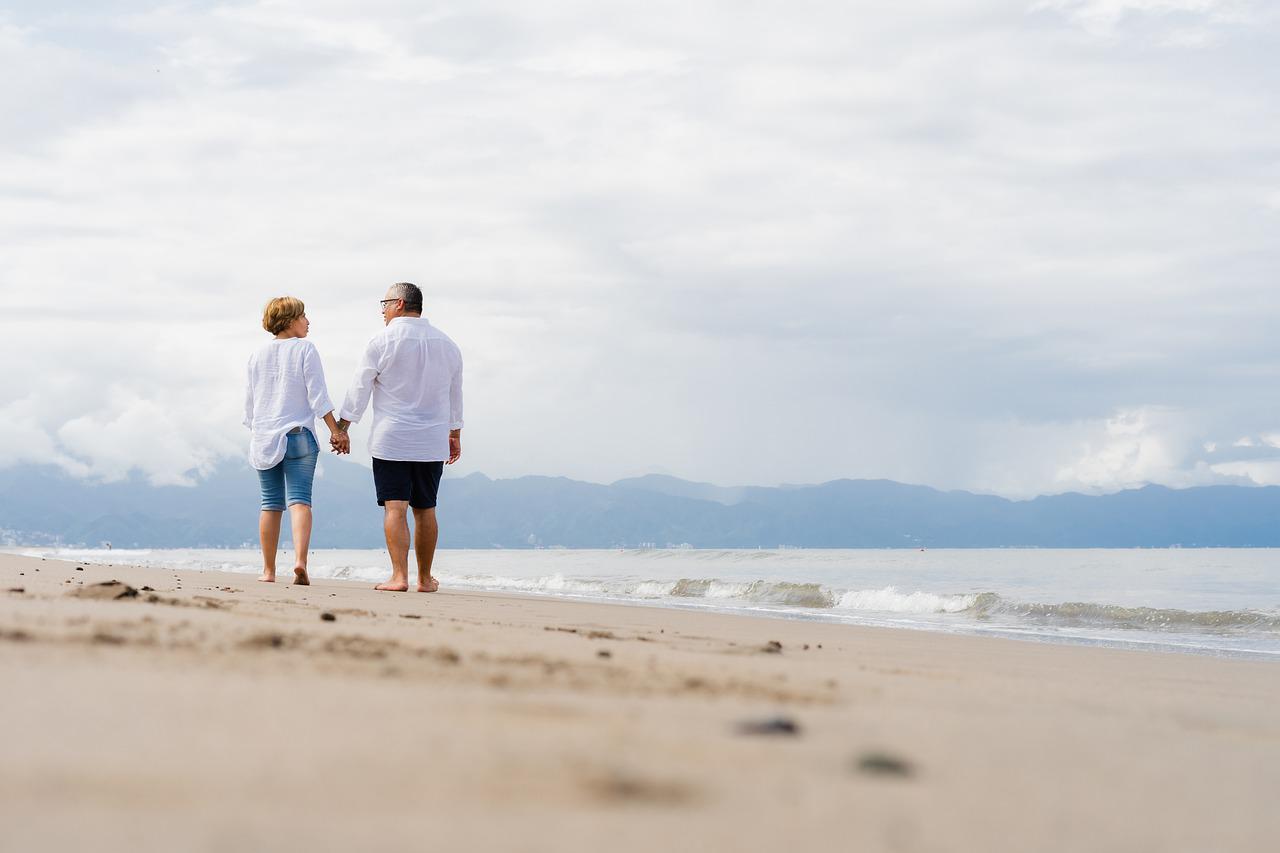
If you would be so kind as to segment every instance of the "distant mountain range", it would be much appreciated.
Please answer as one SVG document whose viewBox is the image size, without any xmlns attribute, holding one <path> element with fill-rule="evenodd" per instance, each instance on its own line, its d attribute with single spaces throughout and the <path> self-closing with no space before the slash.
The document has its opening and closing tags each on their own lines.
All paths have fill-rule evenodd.
<svg viewBox="0 0 1280 853">
<path fill-rule="evenodd" d="M 441 547 L 520 548 L 547 546 L 586 548 L 690 546 L 704 548 L 1067 547 L 1280 546 L 1280 487 L 1213 486 L 1176 490 L 1154 485 L 1103 496 L 1065 494 L 1020 501 L 879 480 L 839 480 L 812 486 L 726 488 L 656 475 L 623 480 L 607 485 L 536 476 L 496 481 L 478 473 L 444 480 L 441 489 Z M 18 466 L 0 470 L 0 542 L 11 545 L 31 544 L 96 545 L 108 540 L 116 547 L 252 547 L 256 544 L 257 478 L 245 465 L 227 463 L 194 487 L 154 487 L 138 476 L 109 484 L 77 480 L 53 466 Z M 381 511 L 374 502 L 371 473 L 356 463 L 327 456 L 315 489 L 316 517 L 313 548 L 382 547 Z"/>
</svg>

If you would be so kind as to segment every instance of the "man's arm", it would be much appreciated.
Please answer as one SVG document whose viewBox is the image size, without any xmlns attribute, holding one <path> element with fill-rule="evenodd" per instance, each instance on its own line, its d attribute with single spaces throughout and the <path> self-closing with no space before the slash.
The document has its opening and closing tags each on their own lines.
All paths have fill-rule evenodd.
<svg viewBox="0 0 1280 853">
<path fill-rule="evenodd" d="M 344 399 L 343 405 L 339 411 L 338 429 L 345 434 L 351 424 L 359 421 L 368 406 L 375 381 L 379 373 L 380 350 L 375 337 L 366 347 L 352 383 Z"/>
<path fill-rule="evenodd" d="M 459 352 L 458 357 L 458 363 L 450 383 L 450 416 L 449 455 L 448 464 L 453 464 L 459 459 L 462 451 L 461 440 L 461 430 L 463 426 L 462 369 L 461 357 Z"/>
</svg>

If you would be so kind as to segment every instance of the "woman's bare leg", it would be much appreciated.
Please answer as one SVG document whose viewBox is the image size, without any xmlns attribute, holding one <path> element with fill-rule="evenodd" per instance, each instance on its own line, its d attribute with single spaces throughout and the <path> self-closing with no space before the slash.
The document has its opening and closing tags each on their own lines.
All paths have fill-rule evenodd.
<svg viewBox="0 0 1280 853">
<path fill-rule="evenodd" d="M 282 511 L 278 510 L 262 510 L 260 514 L 259 534 L 263 558 L 263 573 L 257 580 L 264 582 L 274 582 L 276 571 L 276 556 L 278 548 L 281 527 Z"/>
<path fill-rule="evenodd" d="M 311 505 L 298 503 L 290 506 L 292 534 L 295 551 L 294 583 L 298 585 L 309 585 L 309 578 L 307 572 L 307 563 L 313 518 Z"/>
</svg>

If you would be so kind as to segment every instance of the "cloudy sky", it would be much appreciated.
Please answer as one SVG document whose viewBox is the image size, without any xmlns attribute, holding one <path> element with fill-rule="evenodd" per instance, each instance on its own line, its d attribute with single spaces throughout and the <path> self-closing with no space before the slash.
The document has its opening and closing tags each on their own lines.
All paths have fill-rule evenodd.
<svg viewBox="0 0 1280 853">
<path fill-rule="evenodd" d="M 408 279 L 424 287 L 428 316 L 462 346 L 468 370 L 464 473 L 562 475 L 602 482 L 654 470 L 729 485 L 879 477 L 1014 496 L 1159 484 L 1280 481 L 1280 66 L 1280 5 L 1268 0 L 1001 0 L 645 2 L 324 1 L 8 3 L 0 15 L 0 295 L 0 465 L 53 461 L 86 478 L 115 479 L 136 468 L 156 482 L 188 482 L 245 450 L 240 408 L 244 360 L 261 341 L 260 306 L 274 294 L 305 299 L 335 402 L 343 395 L 387 283 Z"/>
</svg>

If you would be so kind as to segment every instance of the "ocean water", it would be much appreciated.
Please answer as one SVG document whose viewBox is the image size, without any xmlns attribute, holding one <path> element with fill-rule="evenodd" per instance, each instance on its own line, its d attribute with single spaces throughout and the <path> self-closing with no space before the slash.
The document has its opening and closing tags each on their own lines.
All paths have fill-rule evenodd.
<svg viewBox="0 0 1280 853">
<path fill-rule="evenodd" d="M 994 550 L 651 550 L 443 550 L 437 553 L 435 573 L 443 586 L 753 614 L 757 615 L 1062 642 L 1280 660 L 1280 549 Z M 257 574 L 261 558 L 255 550 L 104 550 L 25 548 L 9 552 L 71 560 Z M 309 559 L 312 577 L 381 582 L 389 574 L 386 553 L 380 550 L 316 550 Z"/>
</svg>

